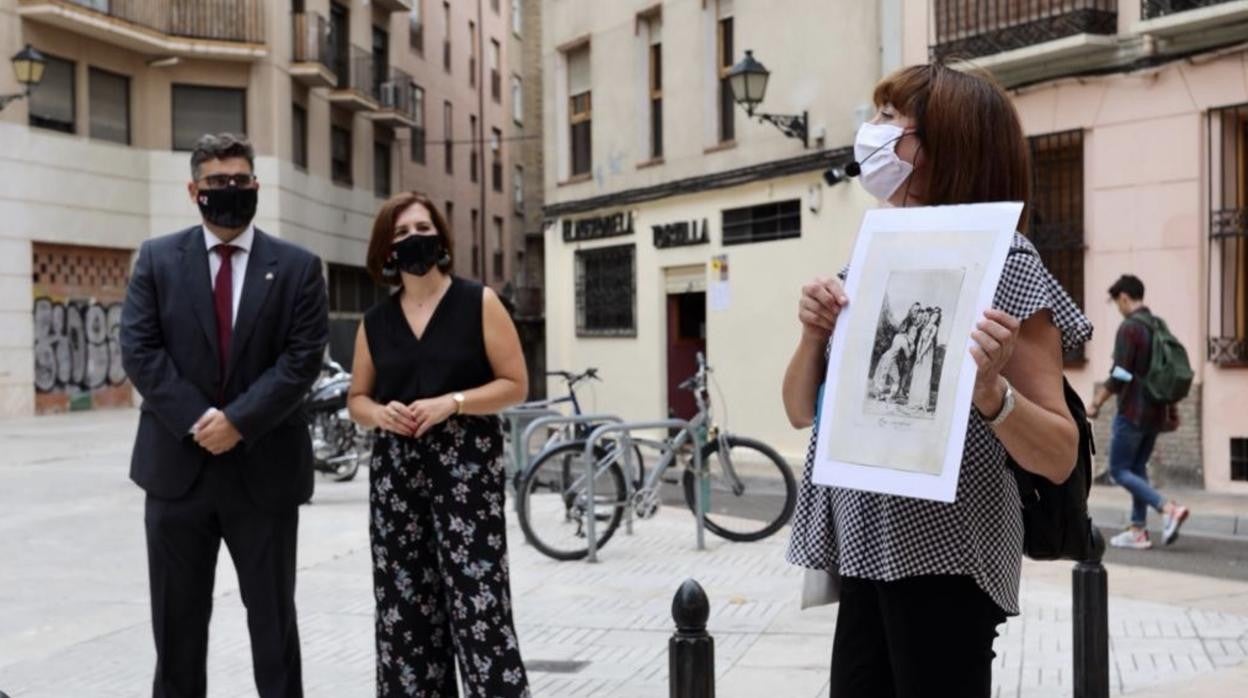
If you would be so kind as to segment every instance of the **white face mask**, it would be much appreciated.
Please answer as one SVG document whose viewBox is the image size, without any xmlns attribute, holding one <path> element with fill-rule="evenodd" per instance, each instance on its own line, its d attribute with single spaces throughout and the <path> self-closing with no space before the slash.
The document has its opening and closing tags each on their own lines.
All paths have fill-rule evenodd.
<svg viewBox="0 0 1248 698">
<path fill-rule="evenodd" d="M 863 123 L 857 134 L 854 147 L 854 154 L 861 171 L 858 179 L 865 190 L 873 196 L 883 201 L 887 201 L 913 172 L 913 165 L 901 159 L 896 152 L 896 145 L 907 131 L 896 125 Z"/>
</svg>

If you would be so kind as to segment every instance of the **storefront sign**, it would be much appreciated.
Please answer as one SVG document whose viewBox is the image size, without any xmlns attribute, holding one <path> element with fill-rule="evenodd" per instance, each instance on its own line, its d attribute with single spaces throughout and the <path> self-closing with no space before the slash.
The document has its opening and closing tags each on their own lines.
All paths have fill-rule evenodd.
<svg viewBox="0 0 1248 698">
<path fill-rule="evenodd" d="M 575 220 L 563 220 L 563 240 L 567 242 L 593 240 L 634 234 L 634 221 L 632 212 L 622 213 Z"/>
<path fill-rule="evenodd" d="M 669 224 L 652 226 L 654 238 L 654 244 L 657 249 L 705 244 L 709 244 L 709 229 L 707 219 L 703 219 L 700 223 L 696 220 Z"/>
</svg>

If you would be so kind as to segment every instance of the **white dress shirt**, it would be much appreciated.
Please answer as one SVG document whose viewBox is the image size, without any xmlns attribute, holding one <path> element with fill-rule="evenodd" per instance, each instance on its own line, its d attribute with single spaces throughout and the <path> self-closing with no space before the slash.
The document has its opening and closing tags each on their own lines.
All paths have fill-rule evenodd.
<svg viewBox="0 0 1248 698">
<path fill-rule="evenodd" d="M 254 225 L 249 225 L 245 231 L 235 239 L 228 243 L 236 248 L 231 256 L 232 272 L 232 313 L 231 320 L 232 324 L 236 322 L 242 294 L 246 269 L 255 234 Z M 216 277 L 221 265 L 221 256 L 212 248 L 224 243 L 204 226 L 203 231 L 206 246 L 208 251 L 210 278 L 215 290 Z"/>
</svg>

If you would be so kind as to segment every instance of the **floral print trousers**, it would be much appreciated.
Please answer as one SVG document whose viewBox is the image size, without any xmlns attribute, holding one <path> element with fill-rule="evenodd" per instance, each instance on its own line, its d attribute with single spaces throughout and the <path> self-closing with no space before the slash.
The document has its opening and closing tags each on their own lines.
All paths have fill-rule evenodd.
<svg viewBox="0 0 1248 698">
<path fill-rule="evenodd" d="M 456 697 L 456 659 L 465 698 L 530 698 L 513 622 L 505 534 L 504 501 L 505 477 L 501 460 L 502 437 L 497 418 L 453 417 L 416 440 L 383 433 L 376 441 L 370 476 L 370 528 L 376 608 L 377 695 L 452 698 Z"/>
</svg>

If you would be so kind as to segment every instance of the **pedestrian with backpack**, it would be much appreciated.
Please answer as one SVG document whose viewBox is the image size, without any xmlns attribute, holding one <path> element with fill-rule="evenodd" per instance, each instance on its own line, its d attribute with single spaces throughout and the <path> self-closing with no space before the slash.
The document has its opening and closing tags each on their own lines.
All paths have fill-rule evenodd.
<svg viewBox="0 0 1248 698">
<path fill-rule="evenodd" d="M 1192 373 L 1186 352 L 1162 319 L 1152 314 L 1144 302 L 1144 284 L 1137 276 L 1123 275 L 1109 288 L 1108 293 L 1125 319 L 1117 332 L 1110 378 L 1097 389 L 1089 410 L 1089 417 L 1096 418 L 1102 405 L 1116 394 L 1118 401 L 1118 411 L 1112 423 L 1109 468 L 1112 479 L 1132 494 L 1133 502 L 1129 527 L 1109 540 L 1113 547 L 1147 550 L 1153 546 L 1146 527 L 1147 510 L 1150 506 L 1164 515 L 1163 544 L 1170 545 L 1178 538 L 1180 528 L 1189 515 L 1188 508 L 1167 500 L 1149 484 L 1147 466 L 1159 434 L 1177 428 L 1176 403 L 1186 397 L 1192 383 Z"/>
</svg>

